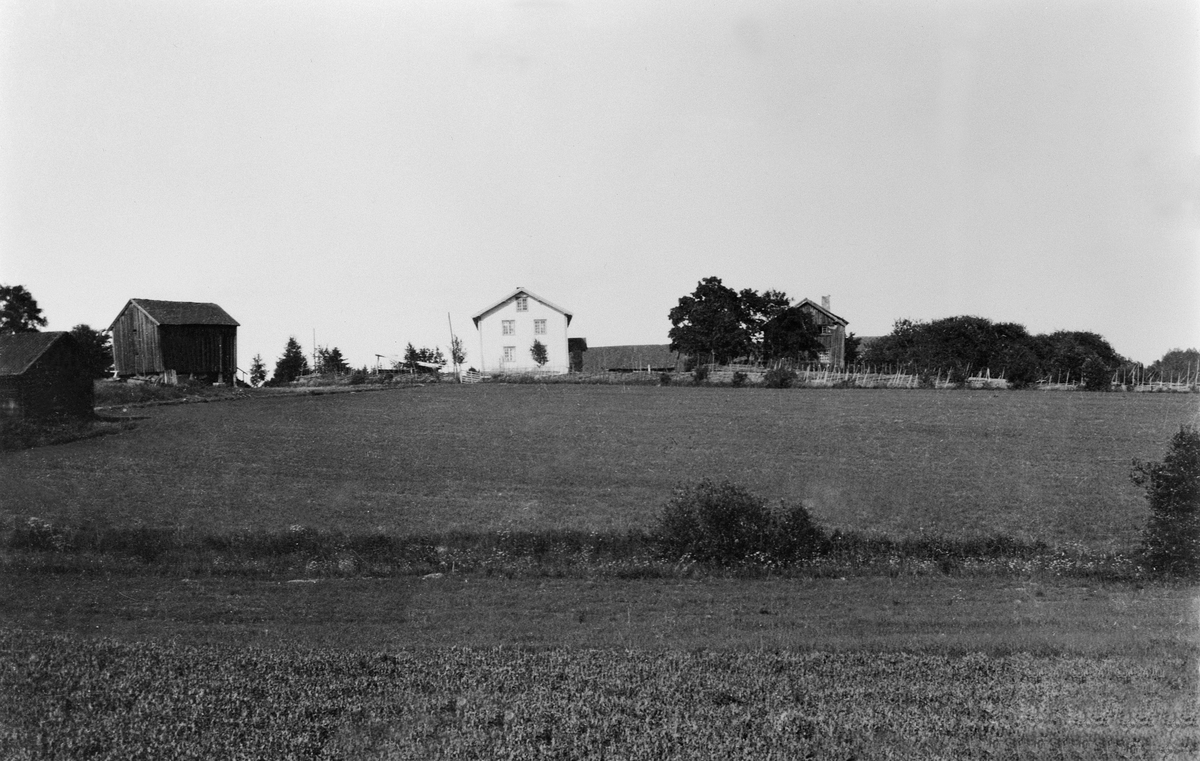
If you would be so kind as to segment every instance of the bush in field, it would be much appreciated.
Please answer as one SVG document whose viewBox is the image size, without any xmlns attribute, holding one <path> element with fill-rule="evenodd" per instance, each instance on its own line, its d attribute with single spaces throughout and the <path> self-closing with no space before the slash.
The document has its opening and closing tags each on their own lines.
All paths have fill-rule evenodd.
<svg viewBox="0 0 1200 761">
<path fill-rule="evenodd" d="M 793 385 L 797 377 L 796 373 L 789 368 L 784 368 L 780 367 L 769 370 L 764 374 L 763 383 L 765 387 L 778 389 L 789 388 Z"/>
<path fill-rule="evenodd" d="M 825 536 L 803 507 L 769 509 L 764 500 L 733 482 L 705 479 L 695 486 L 678 488 L 663 510 L 653 531 L 654 542 L 663 555 L 675 559 L 689 558 L 704 563 L 728 566 L 757 561 L 792 562 L 810 557 L 819 551 Z"/>
<path fill-rule="evenodd" d="M 733 387 L 742 387 L 746 384 L 748 377 L 747 373 L 740 371 L 734 371 L 731 382 Z"/>
<path fill-rule="evenodd" d="M 1172 438 L 1166 455 L 1161 462 L 1134 461 L 1131 477 L 1134 483 L 1146 489 L 1151 515 L 1143 532 L 1143 552 L 1152 569 L 1162 574 L 1193 575 L 1200 571 L 1200 430 L 1193 426 L 1184 425 Z"/>
<path fill-rule="evenodd" d="M 696 365 L 692 372 L 694 383 L 699 384 L 703 383 L 709 378 L 709 369 L 708 365 L 699 364 L 701 365 Z"/>
</svg>

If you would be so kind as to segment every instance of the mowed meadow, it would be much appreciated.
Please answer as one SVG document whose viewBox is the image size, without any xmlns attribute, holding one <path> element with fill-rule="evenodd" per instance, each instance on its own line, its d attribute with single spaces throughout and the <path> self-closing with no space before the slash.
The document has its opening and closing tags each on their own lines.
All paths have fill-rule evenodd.
<svg viewBox="0 0 1200 761">
<path fill-rule="evenodd" d="M 211 535 L 248 529 L 281 530 L 296 524 L 319 530 L 397 534 L 567 530 L 618 532 L 649 527 L 675 486 L 705 478 L 731 478 L 771 501 L 803 503 L 823 526 L 903 538 L 932 532 L 961 538 L 1002 534 L 1024 540 L 1122 550 L 1135 546 L 1146 513 L 1144 495 L 1127 479 L 1132 458 L 1159 458 L 1179 424 L 1197 421 L 1198 407 L 1192 395 L 906 390 L 735 389 L 714 387 L 445 384 L 395 390 L 321 395 L 267 395 L 217 403 L 141 407 L 121 414 L 142 418 L 133 431 L 61 445 L 0 454 L 0 517 L 10 526 L 31 516 L 54 523 L 171 526 Z"/>
</svg>

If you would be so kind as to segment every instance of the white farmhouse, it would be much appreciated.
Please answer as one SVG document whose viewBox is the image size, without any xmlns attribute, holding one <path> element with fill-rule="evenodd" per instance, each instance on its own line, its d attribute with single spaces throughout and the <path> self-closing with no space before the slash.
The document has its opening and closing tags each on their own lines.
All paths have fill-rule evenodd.
<svg viewBox="0 0 1200 761">
<path fill-rule="evenodd" d="M 567 330 L 572 318 L 571 313 L 524 288 L 519 287 L 505 297 L 476 314 L 473 319 L 479 334 L 481 372 L 531 372 L 568 373 L 570 360 L 568 349 Z M 546 347 L 547 362 L 539 367 L 532 356 L 532 348 L 536 340 Z"/>
</svg>

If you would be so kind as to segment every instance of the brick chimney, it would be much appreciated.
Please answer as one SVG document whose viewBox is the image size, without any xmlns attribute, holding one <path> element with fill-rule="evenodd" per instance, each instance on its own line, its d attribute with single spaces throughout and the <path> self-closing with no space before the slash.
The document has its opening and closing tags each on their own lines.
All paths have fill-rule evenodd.
<svg viewBox="0 0 1200 761">
<path fill-rule="evenodd" d="M 830 310 L 830 296 L 826 295 L 821 297 L 822 307 L 826 310 Z"/>
</svg>

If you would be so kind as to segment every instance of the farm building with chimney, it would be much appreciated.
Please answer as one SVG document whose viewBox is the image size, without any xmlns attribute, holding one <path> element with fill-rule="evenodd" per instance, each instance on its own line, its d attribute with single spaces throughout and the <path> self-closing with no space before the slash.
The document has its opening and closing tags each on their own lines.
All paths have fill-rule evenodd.
<svg viewBox="0 0 1200 761">
<path fill-rule="evenodd" d="M 111 325 L 114 365 L 117 376 L 160 376 L 168 380 L 185 375 L 216 382 L 233 383 L 237 367 L 237 322 L 217 304 L 209 303 L 130 299 Z"/>
<path fill-rule="evenodd" d="M 819 362 L 837 367 L 845 366 L 845 344 L 848 321 L 830 311 L 830 297 L 824 295 L 820 305 L 806 298 L 793 307 L 808 314 L 820 331 L 819 339 L 823 347 Z"/>
<path fill-rule="evenodd" d="M 94 384 L 83 347 L 68 332 L 21 332 L 0 336 L 0 419 L 32 420 L 59 417 L 91 417 L 94 405 Z"/>
</svg>

